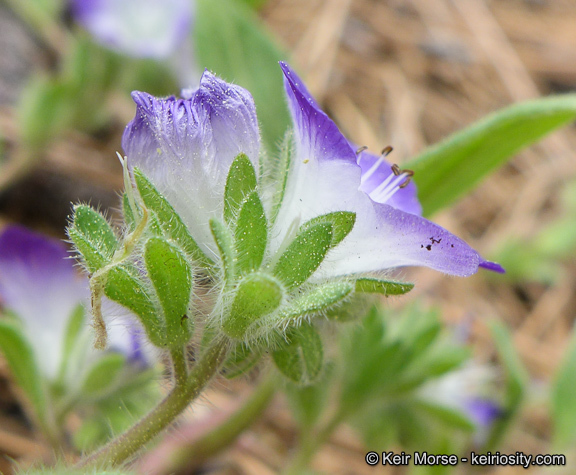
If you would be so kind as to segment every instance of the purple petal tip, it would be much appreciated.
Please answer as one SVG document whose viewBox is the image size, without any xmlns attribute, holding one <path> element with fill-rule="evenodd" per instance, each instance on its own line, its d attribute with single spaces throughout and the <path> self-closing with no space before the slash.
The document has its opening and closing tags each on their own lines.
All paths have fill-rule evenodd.
<svg viewBox="0 0 576 475">
<path fill-rule="evenodd" d="M 499 264 L 494 262 L 488 261 L 482 261 L 479 265 L 479 267 L 498 273 L 503 274 L 506 272 L 504 268 Z"/>
</svg>

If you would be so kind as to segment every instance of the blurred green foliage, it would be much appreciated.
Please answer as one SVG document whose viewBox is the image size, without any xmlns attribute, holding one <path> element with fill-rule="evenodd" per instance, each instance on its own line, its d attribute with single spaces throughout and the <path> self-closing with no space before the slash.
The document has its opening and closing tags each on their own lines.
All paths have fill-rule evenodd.
<svg viewBox="0 0 576 475">
<path fill-rule="evenodd" d="M 422 153 L 408 161 L 405 166 L 415 172 L 414 179 L 418 187 L 418 195 L 423 207 L 424 215 L 429 216 L 452 203 L 475 186 L 491 172 L 523 148 L 535 142 L 551 132 L 574 121 L 576 117 L 576 93 L 538 99 L 513 105 L 490 115 L 462 130 L 457 132 L 443 141 L 426 149 Z"/>
<path fill-rule="evenodd" d="M 511 238 L 504 242 L 497 251 L 493 254 L 493 258 L 503 265 L 507 272 L 505 276 L 508 280 L 519 282 L 531 281 L 552 284 L 558 281 L 567 271 L 566 266 L 573 262 L 576 250 L 576 182 L 572 181 L 565 184 L 561 191 L 560 214 L 551 220 L 534 235 L 527 238 Z"/>
</svg>

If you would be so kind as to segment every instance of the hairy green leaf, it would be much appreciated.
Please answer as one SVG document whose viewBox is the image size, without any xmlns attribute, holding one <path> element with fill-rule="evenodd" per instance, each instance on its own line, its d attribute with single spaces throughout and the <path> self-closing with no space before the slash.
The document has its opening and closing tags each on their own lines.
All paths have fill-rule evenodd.
<svg viewBox="0 0 576 475">
<path fill-rule="evenodd" d="M 238 273 L 244 273 L 256 270 L 260 267 L 265 253 L 267 242 L 267 222 L 263 206 L 257 193 L 254 190 L 245 201 L 240 211 L 234 232 L 237 260 L 236 264 Z"/>
<path fill-rule="evenodd" d="M 74 208 L 73 220 L 67 231 L 69 236 L 82 256 L 90 272 L 94 272 L 108 264 L 112 258 L 118 246 L 118 242 L 113 230 L 103 215 L 89 206 L 85 205 L 76 205 Z"/>
<path fill-rule="evenodd" d="M 233 237 L 228 227 L 219 221 L 211 218 L 210 223 L 210 228 L 214 239 L 219 250 L 222 262 L 226 284 L 229 286 L 233 284 L 236 274 L 236 254 Z"/>
<path fill-rule="evenodd" d="M 403 283 L 391 281 L 386 281 L 374 278 L 361 278 L 356 281 L 356 291 L 364 293 L 377 293 L 388 296 L 391 295 L 401 295 L 411 291 L 415 284 L 407 283 Z"/>
<path fill-rule="evenodd" d="M 227 224 L 232 224 L 237 216 L 245 199 L 256 189 L 257 183 L 256 175 L 251 160 L 244 154 L 239 154 L 235 159 L 232 164 L 229 171 L 225 187 L 224 202 L 224 219 Z"/>
<path fill-rule="evenodd" d="M 323 345 L 320 337 L 312 325 L 305 323 L 299 327 L 291 330 L 287 336 L 287 341 L 286 345 L 272 353 L 273 359 L 277 367 L 284 376 L 298 384 L 305 385 L 312 384 L 320 374 L 323 364 Z"/>
<path fill-rule="evenodd" d="M 280 154 L 277 160 L 270 160 L 266 161 L 262 160 L 265 165 L 268 164 L 271 169 L 269 174 L 264 173 L 264 178 L 269 178 L 269 185 L 272 190 L 272 203 L 270 221 L 274 223 L 276 219 L 284 198 L 290 168 L 293 154 L 295 149 L 294 136 L 293 130 L 289 129 L 286 133 L 279 149 Z"/>
<path fill-rule="evenodd" d="M 188 342 L 191 336 L 191 330 L 190 325 L 192 321 L 189 316 L 189 306 L 192 288 L 192 271 L 183 253 L 177 248 L 161 238 L 153 237 L 146 242 L 144 256 L 145 265 L 150 279 L 155 289 L 163 309 L 165 321 L 168 346 L 179 347 Z"/>
<path fill-rule="evenodd" d="M 239 283 L 229 316 L 223 323 L 223 329 L 229 337 L 241 339 L 244 336 L 249 326 L 261 318 L 261 317 L 270 313 L 278 307 L 282 301 L 283 295 L 283 289 L 276 279 L 264 273 L 254 273 L 248 275 Z"/>
<path fill-rule="evenodd" d="M 154 212 L 162 228 L 168 237 L 174 240 L 186 253 L 199 262 L 207 265 L 212 263 L 210 260 L 199 247 L 183 222 L 172 206 L 137 167 L 134 171 L 134 178 L 139 192 L 146 207 Z"/>
<path fill-rule="evenodd" d="M 354 284 L 349 282 L 331 282 L 314 287 L 311 291 L 300 296 L 289 304 L 291 305 L 281 312 L 279 316 L 280 320 L 294 319 L 324 311 L 348 297 L 354 291 Z"/>
<path fill-rule="evenodd" d="M 356 213 L 343 211 L 338 211 L 319 216 L 312 219 L 305 223 L 300 227 L 299 232 L 302 232 L 317 224 L 324 223 L 328 223 L 332 225 L 332 240 L 330 246 L 334 247 L 340 243 L 351 231 L 355 223 L 356 217 Z"/>
<path fill-rule="evenodd" d="M 138 277 L 136 272 L 132 272 L 125 266 L 120 265 L 112 268 L 107 274 L 104 291 L 106 296 L 112 300 L 126 307 L 137 315 L 145 329 L 148 336 L 153 344 L 160 347 L 166 346 L 166 334 L 164 325 L 160 318 L 159 312 L 155 305 L 153 300 L 141 279 Z"/>
<path fill-rule="evenodd" d="M 280 257 L 275 266 L 273 273 L 290 289 L 300 286 L 303 283 L 309 278 L 322 262 L 331 246 L 333 237 L 332 225 L 329 223 L 320 223 L 311 226 L 299 233 Z"/>
</svg>

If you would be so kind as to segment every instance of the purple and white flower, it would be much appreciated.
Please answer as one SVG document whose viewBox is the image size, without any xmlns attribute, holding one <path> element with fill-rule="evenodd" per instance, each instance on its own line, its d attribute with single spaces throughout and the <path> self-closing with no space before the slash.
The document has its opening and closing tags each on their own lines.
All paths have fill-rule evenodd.
<svg viewBox="0 0 576 475">
<path fill-rule="evenodd" d="M 50 239 L 19 226 L 10 226 L 5 228 L 0 236 L 0 301 L 3 307 L 16 314 L 24 325 L 25 334 L 33 349 L 41 372 L 49 381 L 55 381 L 60 375 L 67 328 L 71 315 L 80 305 L 88 309 L 90 296 L 87 277 L 79 275 L 65 245 L 57 240 Z M 134 342 L 140 333 L 133 318 L 129 318 L 121 307 L 111 302 L 106 302 L 108 313 L 118 317 L 110 326 L 110 349 L 126 355 L 129 361 L 142 362 L 142 341 L 135 347 Z M 75 358 L 68 366 L 77 374 L 86 370 L 84 363 L 94 362 L 102 353 L 92 349 L 90 330 L 87 322 L 84 331 L 79 333 L 73 354 Z"/>
<path fill-rule="evenodd" d="M 503 413 L 502 408 L 490 393 L 496 379 L 496 375 L 494 369 L 488 366 L 472 362 L 439 378 L 430 381 L 419 391 L 419 397 L 445 407 L 457 410 L 466 415 L 475 426 L 476 430 L 476 438 L 479 443 L 485 437 L 491 426 Z"/>
<path fill-rule="evenodd" d="M 159 59 L 168 57 L 179 47 L 189 33 L 193 19 L 192 4 L 191 0 L 72 0 L 71 7 L 73 15 L 77 21 L 81 24 L 101 43 L 110 48 L 134 57 L 153 58 Z"/>
<path fill-rule="evenodd" d="M 178 99 L 174 97 L 159 99 L 142 92 L 134 92 L 132 96 L 137 106 L 135 118 L 129 123 L 124 133 L 122 144 L 128 158 L 129 167 L 139 167 L 166 197 L 184 221 L 196 241 L 207 254 L 215 254 L 215 250 L 209 225 L 210 218 L 222 218 L 224 189 L 230 165 L 238 154 L 245 153 L 258 170 L 260 147 L 260 134 L 254 101 L 250 93 L 241 87 L 227 83 L 207 71 L 203 74 L 199 89 L 191 91 L 188 99 Z"/>
<path fill-rule="evenodd" d="M 499 265 L 488 262 L 462 240 L 432 222 L 421 217 L 414 186 L 402 187 L 409 176 L 401 171 L 393 172 L 385 161 L 364 152 L 357 157 L 356 152 L 334 123 L 318 106 L 294 71 L 286 63 L 281 63 L 287 96 L 295 131 L 295 152 L 292 157 L 283 200 L 271 232 L 268 252 L 272 255 L 294 236 L 300 225 L 317 216 L 336 211 L 356 212 L 356 222 L 352 231 L 338 246 L 329 253 L 314 275 L 315 279 L 371 273 L 404 266 L 426 266 L 452 275 L 469 276 L 482 267 L 499 272 L 503 271 Z M 209 254 L 217 254 L 208 225 L 210 218 L 221 219 L 225 182 L 230 165 L 237 154 L 245 153 L 259 171 L 260 138 L 254 103 L 250 94 L 241 87 L 227 83 L 205 71 L 198 89 L 187 99 L 159 99 L 140 92 L 132 93 L 137 106 L 135 118 L 127 127 L 123 137 L 123 145 L 130 167 L 139 167 L 165 196 L 182 218 L 199 245 Z M 271 203 L 264 204 L 270 211 Z"/>
</svg>

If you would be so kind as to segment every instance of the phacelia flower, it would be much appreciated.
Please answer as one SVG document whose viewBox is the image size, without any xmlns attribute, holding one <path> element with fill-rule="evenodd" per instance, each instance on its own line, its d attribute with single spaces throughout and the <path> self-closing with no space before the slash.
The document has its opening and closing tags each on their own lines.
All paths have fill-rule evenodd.
<svg viewBox="0 0 576 475">
<path fill-rule="evenodd" d="M 241 87 L 227 83 L 206 70 L 203 75 L 198 89 L 191 91 L 188 99 L 178 99 L 174 97 L 159 99 L 142 92 L 134 92 L 132 96 L 137 106 L 136 115 L 126 128 L 122 142 L 130 166 L 140 168 L 144 173 L 165 196 L 184 221 L 195 240 L 208 255 L 214 255 L 215 250 L 209 226 L 210 218 L 222 218 L 224 187 L 230 167 L 235 157 L 241 153 L 246 154 L 257 170 L 259 165 L 260 137 L 255 105 L 250 93 Z"/>
<path fill-rule="evenodd" d="M 357 156 L 354 148 L 312 98 L 301 80 L 287 64 L 281 63 L 288 102 L 294 125 L 294 146 L 282 202 L 269 234 L 268 255 L 273 256 L 291 240 L 302 224 L 313 218 L 333 212 L 346 211 L 355 213 L 356 221 L 350 234 L 327 255 L 312 277 L 317 280 L 347 275 L 359 275 L 405 266 L 426 266 L 452 275 L 469 276 L 482 267 L 499 272 L 503 271 L 499 265 L 488 262 L 463 241 L 446 230 L 419 215 L 420 207 L 412 184 L 404 188 L 409 173 L 392 169 L 384 160 L 364 152 Z M 250 94 L 241 87 L 227 83 L 206 71 L 198 88 L 186 99 L 169 98 L 159 99 L 142 92 L 132 93 L 137 106 L 135 119 L 126 127 L 122 144 L 131 167 L 139 167 L 165 196 L 181 217 L 199 246 L 209 255 L 218 255 L 209 227 L 210 218 L 221 219 L 226 178 L 232 161 L 240 153 L 247 154 L 256 170 L 260 170 L 260 137 L 254 103 Z M 272 204 L 266 201 L 264 206 L 270 219 Z"/>
<path fill-rule="evenodd" d="M 490 393 L 494 386 L 495 376 L 494 370 L 487 366 L 472 362 L 437 379 L 433 379 L 424 386 L 420 392 L 420 397 L 442 406 L 460 411 L 468 417 L 475 427 L 475 440 L 479 444 L 486 439 L 489 429 L 496 420 L 503 415 L 503 410 Z"/>
<path fill-rule="evenodd" d="M 153 58 L 159 59 L 167 57 L 176 50 L 188 34 L 192 23 L 192 2 L 188 0 L 72 0 L 71 6 L 74 17 L 101 43 L 110 48 L 134 57 Z"/>
<path fill-rule="evenodd" d="M 58 378 L 62 363 L 67 326 L 73 313 L 81 306 L 89 308 L 88 280 L 78 274 L 65 246 L 61 242 L 50 239 L 19 226 L 9 226 L 0 234 L 0 301 L 3 307 L 15 314 L 23 323 L 26 336 L 34 351 L 41 372 L 49 381 L 54 381 Z M 125 354 L 129 361 L 137 361 L 139 365 L 143 360 L 141 333 L 135 321 L 130 321 L 126 326 L 113 321 L 110 333 L 111 349 Z M 83 341 L 76 342 L 88 360 L 94 361 L 102 353 L 91 348 L 88 323 L 83 331 L 79 336 Z M 112 314 L 121 311 L 120 315 L 128 322 L 125 311 L 118 306 L 112 311 L 113 302 L 107 302 Z M 76 366 L 81 366 L 80 362 L 72 362 Z M 83 371 L 87 368 L 76 368 Z"/>
</svg>

